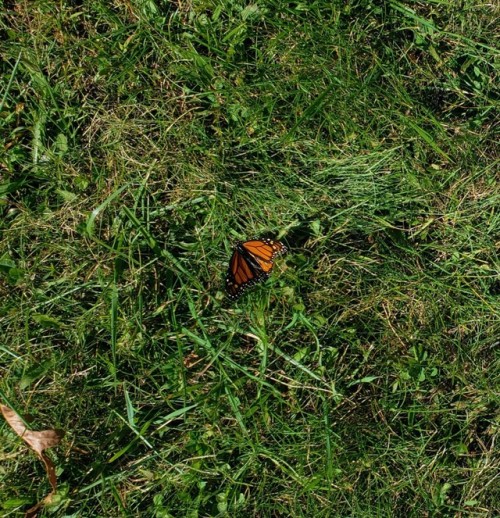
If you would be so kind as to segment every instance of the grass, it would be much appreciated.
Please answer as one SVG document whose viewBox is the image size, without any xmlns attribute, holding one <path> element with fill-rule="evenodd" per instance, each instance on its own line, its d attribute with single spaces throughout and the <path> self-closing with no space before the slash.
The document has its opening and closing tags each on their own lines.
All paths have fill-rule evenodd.
<svg viewBox="0 0 500 518">
<path fill-rule="evenodd" d="M 4 1 L 1 22 L 0 296 L 0 402 L 33 417 L 32 428 L 59 427 L 67 432 L 62 445 L 50 453 L 58 468 L 58 498 L 42 515 L 75 517 L 98 516 L 353 516 L 494 516 L 500 505 L 498 440 L 500 300 L 500 197 L 498 159 L 497 7 L 472 0 L 304 2 L 180 1 Z M 42 465 L 5 423 L 0 424 L 0 507 L 4 516 L 19 516 L 50 491 Z M 259 235 L 279 238 L 291 252 L 277 263 L 272 278 L 232 303 L 224 295 L 223 282 L 232 247 L 238 239 Z"/>
</svg>

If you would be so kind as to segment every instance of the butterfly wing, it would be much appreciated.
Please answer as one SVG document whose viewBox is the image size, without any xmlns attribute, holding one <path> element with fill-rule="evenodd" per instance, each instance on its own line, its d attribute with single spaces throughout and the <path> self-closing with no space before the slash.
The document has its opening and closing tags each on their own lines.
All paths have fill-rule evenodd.
<svg viewBox="0 0 500 518">
<path fill-rule="evenodd" d="M 233 253 L 229 265 L 228 272 L 226 278 L 226 290 L 230 298 L 234 300 L 238 298 L 248 287 L 261 280 L 262 276 L 261 272 L 255 269 L 255 265 L 248 261 L 244 254 L 242 254 L 238 247 L 237 247 Z"/>
<path fill-rule="evenodd" d="M 287 249 L 281 242 L 268 239 L 262 239 L 260 240 L 252 240 L 242 243 L 241 246 L 252 258 L 263 272 L 269 275 L 272 269 L 274 263 L 273 261 L 276 256 L 286 253 Z"/>
</svg>

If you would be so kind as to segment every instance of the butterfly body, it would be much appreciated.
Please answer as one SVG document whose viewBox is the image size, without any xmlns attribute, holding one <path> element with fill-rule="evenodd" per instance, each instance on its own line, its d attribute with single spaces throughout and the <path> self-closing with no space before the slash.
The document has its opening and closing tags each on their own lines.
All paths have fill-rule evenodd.
<svg viewBox="0 0 500 518">
<path fill-rule="evenodd" d="M 279 255 L 286 253 L 287 249 L 281 242 L 272 240 L 267 239 L 255 239 L 237 243 L 230 261 L 226 281 L 226 288 L 229 298 L 235 300 L 249 287 L 268 278 L 272 270 L 274 263 L 274 258 Z"/>
</svg>

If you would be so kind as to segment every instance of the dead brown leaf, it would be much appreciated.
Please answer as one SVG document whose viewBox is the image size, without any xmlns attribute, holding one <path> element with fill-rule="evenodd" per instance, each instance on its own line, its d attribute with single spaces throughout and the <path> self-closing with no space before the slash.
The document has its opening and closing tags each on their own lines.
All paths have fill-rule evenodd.
<svg viewBox="0 0 500 518">
<path fill-rule="evenodd" d="M 57 479 L 54 465 L 50 458 L 45 454 L 44 450 L 56 446 L 60 441 L 64 435 L 64 431 L 51 429 L 37 432 L 30 430 L 25 426 L 25 422 L 15 411 L 4 405 L 0 405 L 0 409 L 4 417 L 7 422 L 17 435 L 21 437 L 41 459 L 45 466 L 48 478 L 52 488 L 52 492 L 43 499 L 43 500 L 27 511 L 26 518 L 31 518 L 35 517 L 41 507 L 50 501 L 57 488 Z"/>
</svg>

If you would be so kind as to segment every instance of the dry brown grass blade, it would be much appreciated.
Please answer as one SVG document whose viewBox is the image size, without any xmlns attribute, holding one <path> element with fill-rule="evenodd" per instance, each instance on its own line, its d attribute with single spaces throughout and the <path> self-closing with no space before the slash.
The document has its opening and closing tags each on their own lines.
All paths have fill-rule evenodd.
<svg viewBox="0 0 500 518">
<path fill-rule="evenodd" d="M 27 511 L 26 518 L 33 518 L 37 514 L 39 509 L 45 504 L 49 502 L 57 487 L 57 479 L 53 462 L 47 456 L 43 450 L 56 446 L 64 435 L 64 432 L 57 430 L 32 431 L 26 428 L 24 422 L 18 414 L 7 406 L 0 405 L 1 412 L 7 422 L 17 435 L 21 437 L 41 459 L 45 466 L 48 478 L 52 488 L 51 493 L 33 507 Z"/>
</svg>

